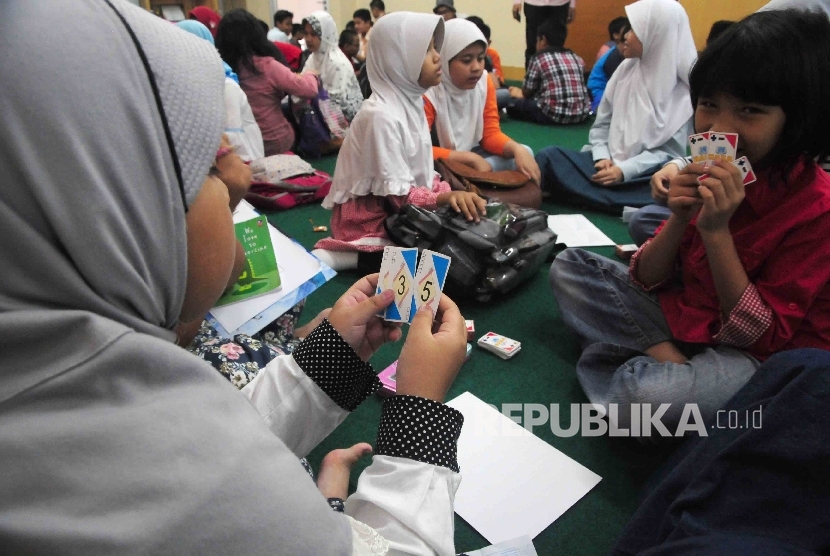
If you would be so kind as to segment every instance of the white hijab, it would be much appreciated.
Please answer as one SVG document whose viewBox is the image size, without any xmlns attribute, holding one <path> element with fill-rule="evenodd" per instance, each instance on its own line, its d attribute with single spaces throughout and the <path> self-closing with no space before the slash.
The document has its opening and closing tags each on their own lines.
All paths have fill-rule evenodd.
<svg viewBox="0 0 830 556">
<path fill-rule="evenodd" d="M 441 52 L 441 60 L 443 75 L 442 83 L 430 89 L 426 94 L 427 99 L 431 102 L 436 112 L 435 124 L 440 146 L 451 150 L 470 151 L 479 144 L 483 135 L 483 114 L 486 101 L 489 75 L 485 72 L 473 90 L 467 90 L 456 87 L 450 77 L 449 65 L 451 60 L 471 44 L 479 42 L 486 48 L 487 42 L 483 34 L 475 24 L 464 19 L 455 18 L 445 23 L 445 39 Z"/>
<path fill-rule="evenodd" d="M 306 19 L 321 39 L 321 44 L 318 51 L 311 54 L 302 72 L 306 73 L 311 70 L 319 74 L 323 84 L 331 99 L 339 105 L 346 118 L 350 121 L 354 118 L 361 106 L 364 99 L 352 65 L 344 53 L 340 50 L 336 24 L 330 14 L 324 11 L 316 11 L 309 15 Z"/>
<path fill-rule="evenodd" d="M 610 103 L 612 115 L 609 137 L 609 147 L 613 161 L 620 161 L 628 159 L 646 150 L 655 148 L 667 142 L 693 115 L 689 86 L 689 74 L 697 54 L 687 15 L 680 3 L 674 0 L 641 0 L 625 7 L 633 31 L 643 44 L 643 57 L 624 60 L 609 82 L 602 104 Z"/>
<path fill-rule="evenodd" d="M 423 106 L 423 96 L 426 90 L 417 83 L 431 39 L 435 36 L 435 47 L 440 50 L 444 35 L 444 22 L 440 16 L 407 12 L 395 12 L 380 19 L 374 26 L 367 56 L 367 70 L 373 93 L 364 103 L 351 125 L 338 157 L 331 190 L 322 203 L 327 209 L 359 196 L 371 195 L 386 196 L 406 196 L 413 186 L 431 187 L 434 175 L 431 141 Z"/>
</svg>

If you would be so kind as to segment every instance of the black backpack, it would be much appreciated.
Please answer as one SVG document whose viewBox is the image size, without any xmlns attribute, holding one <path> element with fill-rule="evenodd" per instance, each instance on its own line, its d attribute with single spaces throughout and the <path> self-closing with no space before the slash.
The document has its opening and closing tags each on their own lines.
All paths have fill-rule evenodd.
<svg viewBox="0 0 830 556">
<path fill-rule="evenodd" d="M 500 202 L 492 202 L 487 204 L 487 215 L 477 223 L 468 221 L 448 206 L 433 211 L 414 205 L 406 205 L 397 213 L 387 218 L 386 227 L 390 237 L 400 245 L 436 251 L 452 258 L 445 289 L 453 297 L 473 297 L 480 301 L 489 301 L 494 294 L 508 292 L 529 278 L 551 256 L 556 244 L 556 234 L 547 226 L 547 213 Z"/>
</svg>

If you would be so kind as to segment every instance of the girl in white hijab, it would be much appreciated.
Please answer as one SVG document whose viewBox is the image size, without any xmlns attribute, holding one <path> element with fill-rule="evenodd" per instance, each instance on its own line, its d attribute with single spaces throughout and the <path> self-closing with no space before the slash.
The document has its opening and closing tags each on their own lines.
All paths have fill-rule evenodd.
<svg viewBox="0 0 830 556">
<path fill-rule="evenodd" d="M 433 147 L 433 159 L 447 158 L 461 162 L 481 171 L 518 169 L 539 184 L 540 172 L 530 148 L 517 143 L 501 132 L 495 88 L 484 69 L 484 58 L 487 46 L 486 38 L 475 24 L 464 19 L 455 19 L 445 22 L 445 40 L 441 50 L 441 60 L 443 76 L 441 83 L 428 91 L 425 96 L 425 110 L 429 127 L 434 123 L 440 147 Z"/>
<path fill-rule="evenodd" d="M 339 39 L 335 22 L 329 13 L 324 11 L 316 11 L 303 20 L 307 46 L 312 53 L 308 59 L 303 69 L 303 73 L 313 72 L 319 75 L 323 85 L 330 97 L 340 108 L 348 121 L 352 121 L 363 103 L 363 96 L 351 63 L 339 47 Z"/>
<path fill-rule="evenodd" d="M 692 110 L 689 93 L 688 76 L 697 54 L 687 16 L 682 6 L 674 0 L 641 0 L 625 7 L 632 29 L 625 36 L 623 54 L 626 59 L 619 67 L 608 84 L 589 135 L 590 143 L 581 153 L 555 147 L 546 148 L 536 156 L 543 173 L 543 190 L 606 210 L 621 211 L 623 206 L 643 206 L 651 203 L 650 176 L 667 161 L 685 154 Z"/>
<path fill-rule="evenodd" d="M 4 552 L 20 554 L 253 554 L 374 555 L 392 552 L 454 554 L 452 499 L 460 480 L 455 453 L 461 415 L 440 403 L 464 358 L 466 332 L 458 308 L 442 298 L 440 332 L 432 333 L 432 314 L 419 313 L 399 359 L 399 394 L 385 403 L 373 463 L 361 476 L 357 491 L 346 503 L 346 515 L 335 513 L 298 462 L 380 384 L 366 361 L 378 346 L 401 335 L 373 315 L 392 300 L 389 295 L 373 296 L 376 277 L 361 280 L 342 297 L 329 316 L 292 355 L 275 360 L 241 394 L 206 363 L 173 344 L 175 323 L 204 314 L 223 290 L 230 274 L 235 243 L 227 192 L 221 181 L 207 175 L 223 129 L 223 69 L 212 46 L 121 0 L 78 0 L 58 14 L 50 0 L 27 0 L 0 19 L 6 58 L 0 69 L 0 176 L 0 258 L 4 271 L 0 287 L 0 544 Z M 46 39 L 36 31 L 44 25 L 71 25 L 79 38 Z M 428 413 L 437 427 L 412 431 L 414 413 Z M 421 437 L 434 439 L 423 447 L 426 456 L 414 452 L 408 440 Z M 45 79 L 61 74 L 61 87 L 42 87 Z M 241 468 L 258 471 L 240 481 Z M 417 372 L 423 364 L 433 370 L 428 377 Z"/>
<path fill-rule="evenodd" d="M 449 185 L 439 180 L 433 166 L 430 136 L 423 107 L 423 96 L 429 88 L 440 83 L 442 76 L 439 53 L 444 37 L 444 22 L 439 16 L 406 12 L 397 12 L 383 17 L 373 28 L 367 59 L 367 71 L 373 92 L 352 123 L 339 155 L 330 192 L 323 202 L 323 206 L 334 210 L 331 220 L 332 237 L 319 241 L 313 254 L 337 270 L 358 268 L 358 253 L 373 254 L 360 257 L 367 269 L 378 269 L 383 246 L 392 244 L 383 225 L 390 211 L 409 203 L 430 208 L 448 204 L 470 220 L 478 220 L 486 203 L 477 194 L 450 190 Z"/>
</svg>

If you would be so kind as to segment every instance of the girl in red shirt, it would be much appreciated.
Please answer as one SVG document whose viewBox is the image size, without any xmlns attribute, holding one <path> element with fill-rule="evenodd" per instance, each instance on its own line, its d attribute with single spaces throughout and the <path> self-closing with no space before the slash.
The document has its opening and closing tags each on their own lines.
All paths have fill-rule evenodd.
<svg viewBox="0 0 830 556">
<path fill-rule="evenodd" d="M 550 273 L 551 285 L 566 323 L 579 336 L 585 349 L 576 367 L 580 383 L 592 402 L 604 405 L 618 426 L 630 424 L 630 403 L 671 404 L 661 419 L 665 426 L 687 422 L 696 409 L 683 407 L 693 403 L 704 419 L 709 419 L 753 374 L 761 362 L 778 351 L 807 347 L 830 349 L 830 180 L 813 160 L 830 152 L 830 62 L 825 54 L 830 50 L 830 23 L 824 14 L 792 10 L 762 12 L 746 17 L 705 50 L 691 72 L 690 84 L 696 130 L 739 133 L 737 157 L 747 156 L 757 175 L 757 182 L 744 187 L 741 172 L 730 163 L 720 161 L 705 170 L 699 163 L 688 166 L 670 182 L 668 205 L 673 215 L 635 255 L 630 268 L 586 251 L 569 249 L 556 258 Z"/>
</svg>

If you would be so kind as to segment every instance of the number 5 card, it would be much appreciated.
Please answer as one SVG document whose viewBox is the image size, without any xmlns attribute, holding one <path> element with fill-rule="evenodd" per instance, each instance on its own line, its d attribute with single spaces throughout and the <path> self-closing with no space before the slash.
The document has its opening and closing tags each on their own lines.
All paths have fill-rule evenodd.
<svg viewBox="0 0 830 556">
<path fill-rule="evenodd" d="M 414 301 L 416 311 L 424 306 L 430 307 L 434 318 L 435 316 L 451 261 L 450 257 L 428 250 L 423 250 L 414 281 L 415 282 Z M 410 314 L 410 322 L 414 319 L 415 311 Z"/>
</svg>

